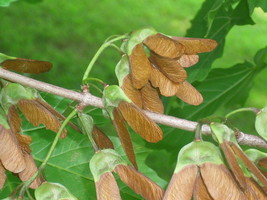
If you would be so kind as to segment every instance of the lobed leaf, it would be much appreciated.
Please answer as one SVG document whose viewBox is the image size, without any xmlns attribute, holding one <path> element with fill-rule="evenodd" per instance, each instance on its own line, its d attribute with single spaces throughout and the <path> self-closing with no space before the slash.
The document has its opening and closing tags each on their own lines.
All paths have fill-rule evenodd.
<svg viewBox="0 0 267 200">
<path fill-rule="evenodd" d="M 149 58 L 152 63 L 168 78 L 172 81 L 176 83 L 179 83 L 185 81 L 187 77 L 187 74 L 185 70 L 177 61 L 178 60 L 163 57 L 159 56 L 152 52 Z"/>
<path fill-rule="evenodd" d="M 130 66 L 131 74 L 130 72 L 132 82 L 134 87 L 138 89 L 142 88 L 148 81 L 151 71 L 151 65 L 147 57 L 143 47 L 142 44 L 139 44 L 134 47 L 134 48 L 131 55 L 129 56 L 130 62 Z"/>
<path fill-rule="evenodd" d="M 103 174 L 102 174 L 99 180 L 95 183 L 96 185 L 97 199 L 100 200 L 120 200 L 121 198 L 119 189 L 115 179 L 111 172 L 107 172 Z"/>
<path fill-rule="evenodd" d="M 154 182 L 130 166 L 121 165 L 117 165 L 114 171 L 118 174 L 121 180 L 125 183 L 134 191 L 138 194 L 139 194 L 143 197 L 148 200 L 161 200 L 163 196 L 164 192 L 165 191 Z"/>
<path fill-rule="evenodd" d="M 117 133 L 119 137 L 124 150 L 129 160 L 137 170 L 138 168 L 134 151 L 132 142 L 131 137 L 124 120 L 123 117 L 120 112 L 116 107 L 113 111 L 114 119 L 113 118 L 113 123 L 117 131 Z"/>
<path fill-rule="evenodd" d="M 141 89 L 140 90 L 142 97 L 143 105 L 143 109 L 148 110 L 152 112 L 155 112 L 163 114 L 164 112 L 164 106 L 161 100 L 157 89 L 151 86 L 150 82 L 149 82 Z"/>
<path fill-rule="evenodd" d="M 183 81 L 185 82 L 180 83 L 178 89 L 176 93 L 176 96 L 186 103 L 194 105 L 198 105 L 202 103 L 203 102 L 203 98 L 201 94 L 189 83 L 187 81 Z"/>
<path fill-rule="evenodd" d="M 146 140 L 153 143 L 160 141 L 163 137 L 163 135 L 162 131 L 156 123 L 149 118 L 137 107 L 133 104 L 125 102 L 121 102 L 118 107 L 120 112 L 122 113 L 124 119 L 126 120 L 133 130 Z"/>
<path fill-rule="evenodd" d="M 45 61 L 32 60 L 30 59 L 17 58 L 15 59 L 6 60 L 0 64 L 5 69 L 9 70 L 13 70 L 17 72 L 24 73 L 30 73 L 37 74 L 47 72 L 52 68 L 52 63 Z"/>
<path fill-rule="evenodd" d="M 237 25 L 253 24 L 248 8 L 247 1 L 243 0 L 235 1 L 222 1 L 206 0 L 202 5 L 202 7 L 200 8 L 192 21 L 192 25 L 190 29 L 189 28 L 185 36 L 190 37 L 203 38 L 205 37 L 213 39 L 217 41 L 219 45 L 215 50 L 205 55 L 206 54 L 201 55 L 199 63 L 195 66 L 187 71 L 190 75 L 188 81 L 190 82 L 197 81 L 201 81 L 205 79 L 209 72 L 212 66 L 212 63 L 218 58 L 222 56 L 225 43 L 225 39 L 227 35 L 234 26 Z"/>
<path fill-rule="evenodd" d="M 185 47 L 183 45 L 168 37 L 158 33 L 159 34 L 152 35 L 145 39 L 143 43 L 151 50 L 157 54 L 164 57 L 171 58 L 177 58 L 184 54 Z"/>
</svg>

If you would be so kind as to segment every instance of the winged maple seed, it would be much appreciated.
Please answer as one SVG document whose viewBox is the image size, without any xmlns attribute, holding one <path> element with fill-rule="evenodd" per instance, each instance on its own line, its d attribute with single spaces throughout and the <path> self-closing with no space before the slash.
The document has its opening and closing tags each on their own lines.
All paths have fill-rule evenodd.
<svg viewBox="0 0 267 200">
<path fill-rule="evenodd" d="M 168 187 L 164 195 L 163 200 L 177 200 L 175 199 L 188 200 L 192 198 L 192 197 L 197 200 L 207 199 L 208 200 L 233 200 L 231 199 L 240 200 L 246 200 L 245 196 L 240 190 L 238 186 L 226 166 L 222 164 L 221 165 L 217 165 L 213 163 L 204 163 L 198 166 L 196 165 L 189 165 L 185 167 L 177 173 L 174 173 L 172 177 Z"/>
<path fill-rule="evenodd" d="M 19 100 L 17 105 L 28 121 L 32 123 L 35 126 L 39 126 L 37 125 L 43 124 L 47 127 L 46 128 L 51 130 L 57 133 L 61 125 L 61 121 L 50 111 L 51 107 L 44 106 L 44 104 L 39 103 L 41 99 L 32 99 L 30 100 L 26 99 L 23 99 Z M 65 128 L 61 134 L 61 138 L 67 137 L 66 136 L 67 132 Z M 55 110 L 53 109 L 55 113 L 56 111 Z"/>
<path fill-rule="evenodd" d="M 176 96 L 187 103 L 194 105 L 199 105 L 203 100 L 202 96 L 191 84 L 186 81 L 187 75 L 185 68 L 189 67 L 197 63 L 199 58 L 197 54 L 200 53 L 212 51 L 217 45 L 216 41 L 209 39 L 170 37 L 158 33 L 149 36 L 133 48 L 129 56 L 130 64 L 130 77 L 125 77 L 125 79 L 122 87 L 130 99 L 140 108 L 162 113 L 163 112 L 162 105 L 159 98 L 154 94 L 158 93 L 157 87 L 161 95 L 166 96 Z M 153 94 L 153 98 L 154 105 L 150 107 L 146 107 L 152 102 L 147 99 L 142 99 L 142 95 L 138 94 L 138 91 L 144 87 L 150 87 L 150 94 Z M 154 107 L 156 101 L 159 105 Z"/>
<path fill-rule="evenodd" d="M 114 146 L 111 140 L 96 126 L 93 127 L 93 133 L 92 131 L 94 141 L 95 141 L 99 149 L 114 149 Z"/>
<path fill-rule="evenodd" d="M 204 199 L 211 200 L 243 200 L 248 199 L 245 193 L 239 187 L 231 173 L 223 162 L 222 156 L 220 152 L 218 147 L 211 143 L 203 141 L 194 141 L 183 147 L 179 152 L 177 164 L 175 170 L 168 187 L 164 195 L 163 200 L 173 200 L 177 199 L 186 200 L 192 199 L 200 200 Z"/>
<path fill-rule="evenodd" d="M 10 126 L 5 125 L 1 124 L 0 127 L 0 178 L 1 176 L 0 184 L 0 188 L 2 188 L 5 181 L 5 177 L 4 173 L 6 169 L 18 175 L 21 180 L 24 181 L 28 180 L 37 170 L 37 168 L 30 153 L 31 151 L 29 146 L 31 142 L 30 136 L 22 135 L 15 131 L 14 127 L 19 127 L 15 124 L 12 125 L 13 121 L 9 121 Z M 37 177 L 30 186 L 32 188 L 37 188 L 43 181 L 42 177 Z M 14 123 L 18 123 L 15 120 Z"/>
<path fill-rule="evenodd" d="M 114 108 L 113 113 L 113 123 L 117 131 L 118 135 L 123 147 L 126 154 L 129 160 L 133 165 L 136 169 L 138 168 L 131 138 L 130 134 L 127 128 L 126 123 L 127 122 L 133 130 L 146 140 L 149 142 L 153 142 L 154 143 L 159 141 L 163 138 L 163 134 L 161 129 L 159 128 L 157 124 L 145 115 L 138 107 L 131 103 L 128 103 L 123 101 L 119 103 L 118 108 Z"/>
<path fill-rule="evenodd" d="M 163 196 L 164 192 L 164 190 L 158 185 L 150 179 L 142 174 L 132 167 L 128 165 L 122 165 L 120 164 L 115 167 L 114 171 L 119 175 L 120 179 L 132 189 L 136 193 L 141 195 L 144 199 L 151 200 L 161 200 Z"/>
<path fill-rule="evenodd" d="M 3 68 L 9 70 L 13 70 L 17 72 L 26 73 L 30 73 L 37 74 L 47 72 L 52 68 L 52 63 L 45 61 L 34 60 L 21 58 L 17 58 L 13 59 L 10 59 L 6 60 L 1 63 L 0 64 Z"/>
<path fill-rule="evenodd" d="M 139 172 L 134 168 L 130 166 L 122 159 L 120 155 L 116 153 L 113 149 L 107 149 L 96 152 L 90 162 L 90 168 L 93 175 L 96 186 L 97 194 L 97 199 L 112 199 L 117 200 L 121 199 L 117 183 L 112 173 L 113 172 L 117 173 L 120 179 L 134 191 L 135 193 L 139 194 L 146 199 L 151 200 L 158 200 L 162 199 L 163 194 L 164 190 L 154 182 Z"/>
</svg>

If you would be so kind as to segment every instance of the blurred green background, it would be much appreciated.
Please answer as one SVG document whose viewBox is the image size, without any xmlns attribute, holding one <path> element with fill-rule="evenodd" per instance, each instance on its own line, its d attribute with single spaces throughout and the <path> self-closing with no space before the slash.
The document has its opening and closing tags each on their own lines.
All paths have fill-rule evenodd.
<svg viewBox="0 0 267 200">
<path fill-rule="evenodd" d="M 38 3 L 31 4 L 23 1 L 14 2 L 8 8 L 0 8 L 0 52 L 10 55 L 19 57 L 37 59 L 51 61 L 54 65 L 53 70 L 48 73 L 34 76 L 34 78 L 64 87 L 75 89 L 80 89 L 81 78 L 90 60 L 101 44 L 109 35 L 122 34 L 146 26 L 151 26 L 160 32 L 170 35 L 184 36 L 187 30 L 190 26 L 190 20 L 192 20 L 204 1 L 202 0 L 182 0 L 178 1 L 172 0 L 149 0 L 145 1 L 139 0 L 121 0 L 115 1 L 105 0 L 99 1 L 93 0 L 87 1 L 79 0 L 73 1 L 59 0 L 55 1 L 51 0 L 45 0 Z M 231 30 L 226 39 L 225 51 L 223 57 L 214 62 L 213 67 L 228 67 L 245 60 L 252 60 L 257 50 L 267 45 L 267 13 L 263 13 L 262 9 L 254 9 L 253 18 L 256 23 L 256 25 L 236 26 Z M 112 49 L 108 49 L 101 57 L 92 72 L 91 76 L 99 78 L 110 84 L 117 82 L 114 73 L 114 68 L 120 57 L 118 53 Z M 267 105 L 266 86 L 263 84 L 267 73 L 265 69 L 255 80 L 255 86 L 252 90 L 247 102 L 247 106 L 256 106 L 261 107 Z"/>
</svg>

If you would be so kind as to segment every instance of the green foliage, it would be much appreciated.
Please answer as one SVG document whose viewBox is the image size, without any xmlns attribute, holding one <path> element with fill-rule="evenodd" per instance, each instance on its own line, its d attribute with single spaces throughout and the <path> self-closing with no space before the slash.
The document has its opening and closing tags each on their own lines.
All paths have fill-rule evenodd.
<svg viewBox="0 0 267 200">
<path fill-rule="evenodd" d="M 200 61 L 195 67 L 188 70 L 190 77 L 189 77 L 191 81 L 202 80 L 207 76 L 210 70 L 212 64 L 214 60 L 222 56 L 226 37 L 232 27 L 236 25 L 240 25 L 253 24 L 248 8 L 246 0 L 232 1 L 223 1 L 219 0 L 215 1 L 211 0 L 207 0 L 199 11 L 196 16 L 192 21 L 192 26 L 187 32 L 186 36 L 190 37 L 211 38 L 216 40 L 219 44 L 215 51 L 212 52 L 207 55 L 200 56 Z"/>
<path fill-rule="evenodd" d="M 18 1 L 16 0 L 0 0 L 0 7 L 7 7 L 13 2 Z"/>
</svg>

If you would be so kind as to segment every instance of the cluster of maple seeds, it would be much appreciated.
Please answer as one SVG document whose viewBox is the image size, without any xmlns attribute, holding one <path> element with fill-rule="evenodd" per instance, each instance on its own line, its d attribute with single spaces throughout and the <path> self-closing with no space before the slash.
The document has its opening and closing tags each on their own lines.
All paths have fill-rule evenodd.
<svg viewBox="0 0 267 200">
<path fill-rule="evenodd" d="M 198 62 L 198 53 L 208 52 L 213 50 L 217 45 L 216 41 L 209 39 L 186 38 L 176 37 L 168 37 L 159 33 L 155 34 L 153 34 L 131 47 L 128 55 L 124 55 L 122 60 L 126 58 L 126 66 L 128 61 L 129 73 L 122 76 L 121 87 L 124 92 L 132 102 L 121 101 L 113 111 L 113 122 L 124 149 L 128 158 L 137 170 L 137 165 L 134 151 L 130 135 L 125 122 L 126 121 L 134 131 L 144 138 L 146 141 L 155 143 L 163 139 L 163 134 L 158 125 L 145 115 L 142 109 L 158 113 L 164 113 L 164 106 L 161 100 L 160 95 L 168 97 L 175 95 L 185 102 L 194 105 L 199 105 L 203 100 L 202 96 L 190 83 L 186 81 L 187 75 L 185 68 L 192 66 Z M 125 43 L 127 49 L 127 42 L 131 45 L 131 38 Z"/>
<path fill-rule="evenodd" d="M 176 95 L 179 98 L 185 102 L 193 105 L 197 105 L 201 104 L 203 100 L 202 96 L 190 83 L 186 81 L 187 75 L 185 68 L 192 66 L 198 62 L 198 53 L 208 52 L 214 49 L 217 45 L 216 41 L 208 39 L 182 38 L 180 37 L 168 37 L 158 33 L 148 37 L 141 43 L 136 45 L 129 56 L 130 66 L 130 74 L 125 77 L 123 81 L 122 88 L 126 94 L 133 102 L 136 105 L 140 108 L 154 112 L 160 113 L 164 113 L 164 107 L 160 98 L 160 94 L 167 97 Z"/>
<path fill-rule="evenodd" d="M 32 125 L 37 126 L 44 124 L 46 128 L 56 132 L 58 131 L 61 125 L 61 121 L 66 118 L 39 97 L 37 91 L 20 85 L 15 83 L 11 83 L 6 81 L 1 81 L 1 112 L 0 119 L 1 117 L 0 128 L 0 189 L 3 187 L 6 179 L 5 171 L 7 170 L 15 174 L 23 181 L 27 181 L 37 170 L 36 165 L 32 157 L 31 152 L 30 145 L 32 141 L 31 137 L 27 135 L 23 135 L 21 130 L 22 122 L 18 109 Z M 52 68 L 51 62 L 11 57 L 4 55 L 1 56 L 7 58 L 0 64 L 4 69 L 11 70 L 22 73 L 32 73 L 36 74 L 46 72 Z M 44 177 L 39 176 L 30 185 L 31 188 L 36 188 L 44 181 Z M 62 138 L 66 137 L 66 130 L 64 129 L 61 135 Z M 78 130 L 74 124 L 70 124 L 74 128 Z"/>
<path fill-rule="evenodd" d="M 48 104 L 39 98 L 29 99 L 23 99 L 18 100 L 17 105 L 11 105 L 8 110 L 7 115 L 7 124 L 0 124 L 1 131 L 0 132 L 0 166 L 1 170 L 0 188 L 2 188 L 5 182 L 6 177 L 4 171 L 8 170 L 18 175 L 21 180 L 24 181 L 28 180 L 37 170 L 37 168 L 31 154 L 30 143 L 31 145 L 32 140 L 30 136 L 21 134 L 21 130 L 22 122 L 16 107 L 21 111 L 27 120 L 35 126 L 39 126 L 41 124 L 45 124 L 46 128 L 56 132 L 58 131 L 61 125 L 61 120 L 65 118 Z M 37 177 L 30 186 L 32 188 L 36 188 L 45 180 L 41 177 Z M 61 135 L 63 139 L 66 135 L 66 130 L 64 130 Z"/>
</svg>

